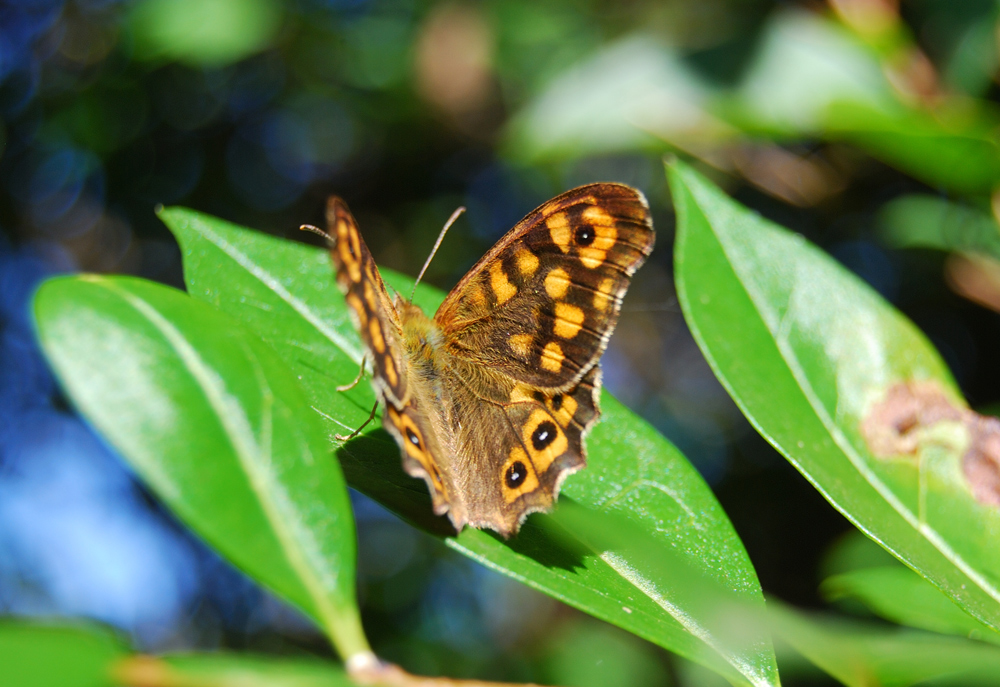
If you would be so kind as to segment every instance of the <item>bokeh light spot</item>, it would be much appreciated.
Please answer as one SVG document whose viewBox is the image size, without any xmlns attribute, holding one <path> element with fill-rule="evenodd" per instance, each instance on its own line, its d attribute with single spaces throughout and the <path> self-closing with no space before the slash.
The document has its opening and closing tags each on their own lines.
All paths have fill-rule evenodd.
<svg viewBox="0 0 1000 687">
<path fill-rule="evenodd" d="M 280 5 L 272 0 L 145 0 L 135 6 L 130 17 L 137 57 L 148 59 L 168 58 L 192 65 L 220 65 L 229 64 L 262 50 L 270 44 L 281 24 L 282 12 Z"/>
</svg>

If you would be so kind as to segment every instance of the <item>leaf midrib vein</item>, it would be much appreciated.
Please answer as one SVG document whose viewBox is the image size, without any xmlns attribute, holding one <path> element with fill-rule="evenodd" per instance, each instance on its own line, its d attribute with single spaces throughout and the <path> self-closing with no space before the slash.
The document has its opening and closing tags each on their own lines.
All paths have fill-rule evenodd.
<svg viewBox="0 0 1000 687">
<path fill-rule="evenodd" d="M 854 467 L 876 491 L 913 529 L 919 533 L 964 574 L 992 598 L 1000 602 L 1000 591 L 993 587 L 965 561 L 963 557 L 952 549 L 933 528 L 923 524 L 869 468 L 847 438 L 832 419 L 820 400 L 787 340 L 779 340 L 769 326 L 759 305 L 760 293 L 751 286 L 754 282 L 744 280 L 732 260 L 726 243 L 715 231 L 714 224 L 709 218 L 692 189 L 698 209 L 718 241 L 732 268 L 769 335 L 784 359 L 801 391 L 821 423 Z M 839 510 L 855 524 L 861 525 L 852 514 L 838 506 Z M 811 479 L 817 488 L 822 488 Z"/>
<path fill-rule="evenodd" d="M 189 221 L 188 227 L 200 234 L 221 250 L 235 262 L 290 306 L 321 334 L 359 365 L 362 355 L 361 351 L 335 329 L 329 326 L 319 318 L 307 304 L 296 297 L 275 277 L 252 259 L 252 258 L 222 237 L 214 232 L 202 221 Z"/>
</svg>

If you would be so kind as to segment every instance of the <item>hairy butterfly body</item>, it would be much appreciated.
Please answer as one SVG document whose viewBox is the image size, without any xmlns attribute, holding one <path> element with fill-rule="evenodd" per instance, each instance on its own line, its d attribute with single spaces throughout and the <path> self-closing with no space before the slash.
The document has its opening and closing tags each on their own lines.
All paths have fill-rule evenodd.
<svg viewBox="0 0 1000 687">
<path fill-rule="evenodd" d="M 384 406 L 383 425 L 400 445 L 405 471 L 427 481 L 436 514 L 447 514 L 458 531 L 466 525 L 492 529 L 507 537 L 516 532 L 528 513 L 550 509 L 566 476 L 585 466 L 584 437 L 599 417 L 600 359 L 616 323 L 631 276 L 653 249 L 654 235 L 648 206 L 641 193 L 622 184 L 602 183 L 575 188 L 545 203 L 520 221 L 469 272 L 449 294 L 433 318 L 401 297 L 391 299 L 345 202 L 331 197 L 327 210 L 337 280 L 373 364 L 373 387 Z"/>
</svg>

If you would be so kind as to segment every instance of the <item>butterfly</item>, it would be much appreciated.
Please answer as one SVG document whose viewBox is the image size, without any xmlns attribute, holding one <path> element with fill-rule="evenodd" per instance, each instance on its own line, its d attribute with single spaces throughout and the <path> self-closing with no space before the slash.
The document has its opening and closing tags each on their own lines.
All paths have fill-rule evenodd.
<svg viewBox="0 0 1000 687">
<path fill-rule="evenodd" d="M 466 525 L 494 530 L 506 538 L 516 533 L 529 513 L 551 509 L 565 478 L 586 465 L 584 438 L 599 418 L 600 359 L 615 326 L 630 279 L 652 250 L 655 237 L 647 201 L 639 191 L 617 183 L 598 183 L 575 188 L 548 201 L 521 220 L 457 283 L 432 318 L 402 297 L 391 298 L 345 201 L 331 196 L 326 210 L 332 259 L 338 284 L 373 366 L 372 383 L 383 411 L 383 425 L 399 444 L 406 473 L 426 481 L 436 515 L 446 514 L 458 532 Z"/>
</svg>

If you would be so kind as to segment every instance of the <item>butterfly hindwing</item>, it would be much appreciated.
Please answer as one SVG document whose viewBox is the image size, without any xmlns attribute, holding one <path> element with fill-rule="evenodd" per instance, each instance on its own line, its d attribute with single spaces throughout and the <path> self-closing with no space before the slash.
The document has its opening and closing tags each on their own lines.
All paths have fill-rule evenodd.
<svg viewBox="0 0 1000 687">
<path fill-rule="evenodd" d="M 421 384 L 417 381 L 414 392 L 406 406 L 398 409 L 390 402 L 386 404 L 383 419 L 383 427 L 395 438 L 401 449 L 404 470 L 411 476 L 425 481 L 432 498 L 433 511 L 438 515 L 448 514 L 456 528 L 460 530 L 466 519 L 464 505 L 454 483 L 453 471 L 447 458 L 450 454 L 440 431 L 440 415 L 423 407 L 424 400 L 419 392 Z"/>
<path fill-rule="evenodd" d="M 490 496 L 497 501 L 480 510 L 480 504 L 470 503 L 468 507 L 470 522 L 479 522 L 506 535 L 516 531 L 526 516 L 532 512 L 551 509 L 562 483 L 568 475 L 585 467 L 586 461 L 584 438 L 599 416 L 598 399 L 600 384 L 600 368 L 596 364 L 573 389 L 553 394 L 519 385 L 511 393 L 511 402 L 503 408 L 509 429 L 499 440 L 502 460 L 494 460 L 484 467 L 492 481 L 498 485 L 499 491 Z"/>
<path fill-rule="evenodd" d="M 434 317 L 444 331 L 449 349 L 456 356 L 469 358 L 501 371 L 518 381 L 542 388 L 565 389 L 573 386 L 598 360 L 617 321 L 622 299 L 633 274 L 652 250 L 654 235 L 647 203 L 639 192 L 624 185 L 604 183 L 581 187 L 558 196 L 529 214 L 494 247 L 451 292 Z"/>
</svg>

